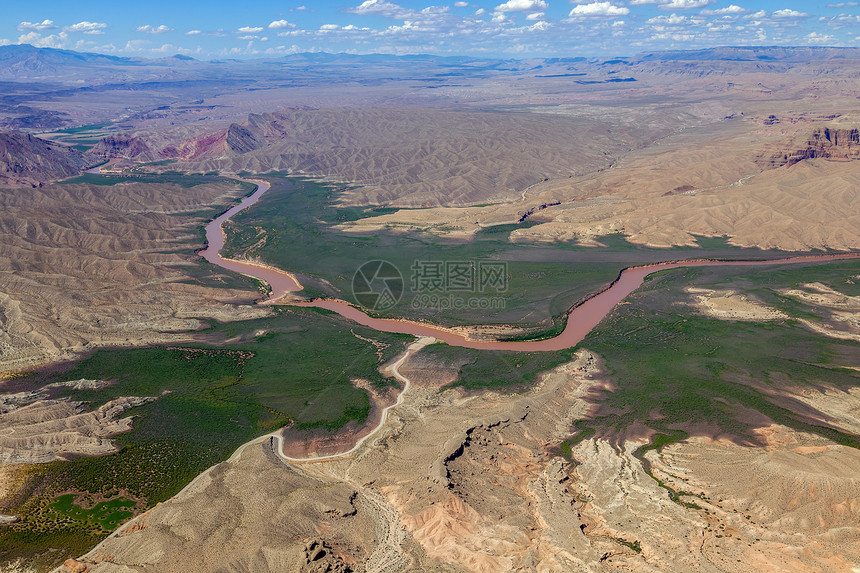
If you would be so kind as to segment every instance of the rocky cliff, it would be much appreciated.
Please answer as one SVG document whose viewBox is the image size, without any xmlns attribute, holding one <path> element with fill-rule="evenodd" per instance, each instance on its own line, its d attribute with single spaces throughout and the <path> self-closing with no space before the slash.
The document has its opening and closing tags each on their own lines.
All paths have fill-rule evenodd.
<svg viewBox="0 0 860 573">
<path fill-rule="evenodd" d="M 139 161 L 153 161 L 161 158 L 159 154 L 153 151 L 145 141 L 140 137 L 132 135 L 116 135 L 103 138 L 92 148 L 91 153 L 99 157 L 108 159 L 117 158 L 126 158 L 135 159 Z"/>
<path fill-rule="evenodd" d="M 30 135 L 17 132 L 0 132 L 0 186 L 32 185 L 36 186 L 44 182 L 71 176 L 79 173 L 86 168 L 88 162 L 84 155 L 76 150 Z"/>
<path fill-rule="evenodd" d="M 796 146 L 793 150 L 779 152 L 761 158 L 760 163 L 769 168 L 793 165 L 804 160 L 817 158 L 848 159 L 860 158 L 860 128 L 842 128 L 820 127 L 813 130 L 811 134 L 798 138 Z"/>
<path fill-rule="evenodd" d="M 174 137 L 165 141 L 161 138 L 141 133 L 116 135 L 104 138 L 93 148 L 92 153 L 103 158 L 121 157 L 138 161 L 156 161 L 166 159 L 185 161 L 208 159 L 227 158 L 261 149 L 285 137 L 293 131 L 291 118 L 286 111 L 275 113 L 250 114 L 245 122 L 230 124 L 227 128 L 191 137 Z"/>
</svg>

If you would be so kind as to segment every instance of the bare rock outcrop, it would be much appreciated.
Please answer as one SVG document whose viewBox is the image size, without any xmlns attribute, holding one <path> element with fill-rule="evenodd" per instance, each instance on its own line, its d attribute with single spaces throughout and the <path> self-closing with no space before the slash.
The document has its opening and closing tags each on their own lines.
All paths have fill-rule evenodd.
<svg viewBox="0 0 860 573">
<path fill-rule="evenodd" d="M 302 573 L 351 573 L 353 570 L 339 558 L 335 556 L 331 548 L 323 540 L 312 540 L 307 542 L 304 549 L 305 557 L 305 562 L 299 571 Z"/>
<path fill-rule="evenodd" d="M 818 158 L 835 159 L 853 159 L 860 158 L 860 128 L 842 128 L 820 127 L 815 129 L 803 140 L 795 150 L 780 152 L 768 157 L 764 157 L 759 161 L 765 168 L 772 168 L 784 166 L 790 166 L 805 160 Z"/>
<path fill-rule="evenodd" d="M 95 145 L 91 151 L 94 155 L 108 159 L 117 158 L 133 158 L 140 161 L 152 161 L 160 158 L 141 137 L 134 135 L 127 135 L 122 134 L 106 137 L 101 140 Z"/>
<path fill-rule="evenodd" d="M 154 400 L 150 397 L 122 397 L 111 401 L 91 411 L 84 403 L 67 400 L 39 400 L 12 410 L 0 416 L 0 464 L 42 463 L 63 459 L 63 454 L 102 455 L 114 452 L 117 448 L 110 436 L 130 430 L 132 423 L 132 417 L 121 418 L 122 414 L 129 409 Z"/>
<path fill-rule="evenodd" d="M 35 186 L 41 183 L 74 175 L 86 168 L 88 161 L 83 154 L 72 148 L 57 144 L 28 134 L 0 131 L 0 186 L 30 185 Z"/>
<path fill-rule="evenodd" d="M 88 565 L 74 559 L 70 558 L 65 561 L 60 569 L 61 573 L 87 573 L 89 569 Z"/>
</svg>

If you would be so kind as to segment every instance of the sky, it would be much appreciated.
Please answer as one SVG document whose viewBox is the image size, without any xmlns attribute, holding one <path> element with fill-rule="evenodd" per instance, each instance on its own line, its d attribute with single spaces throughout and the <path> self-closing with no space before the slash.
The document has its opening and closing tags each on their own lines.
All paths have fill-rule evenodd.
<svg viewBox="0 0 860 573">
<path fill-rule="evenodd" d="M 264 0 L 226 1 L 149 0 L 141 2 L 45 0 L 33 1 L 4 0 L 3 18 L 0 22 L 0 45 L 20 43 L 125 56 L 160 57 L 181 54 L 203 59 L 271 57 L 304 52 L 323 52 L 460 55 L 514 58 L 538 57 L 627 56 L 646 51 L 697 48 L 725 45 L 777 45 L 860 46 L 860 2 L 775 0 L 478 0 L 431 3 L 437 0 L 324 0 L 297 2 Z"/>
</svg>

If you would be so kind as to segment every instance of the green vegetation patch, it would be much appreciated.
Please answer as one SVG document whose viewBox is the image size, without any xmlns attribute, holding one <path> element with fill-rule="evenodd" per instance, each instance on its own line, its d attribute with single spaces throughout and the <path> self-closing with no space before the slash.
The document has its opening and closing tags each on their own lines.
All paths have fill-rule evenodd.
<svg viewBox="0 0 860 573">
<path fill-rule="evenodd" d="M 693 306 L 693 297 L 684 290 L 689 287 L 737 291 L 779 308 L 791 316 L 799 315 L 823 322 L 830 318 L 826 311 L 798 303 L 781 292 L 817 281 L 841 291 L 856 288 L 852 278 L 860 273 L 860 261 L 845 261 L 825 264 L 779 265 L 756 267 L 705 267 L 669 270 L 656 274 L 600 323 L 579 346 L 598 353 L 604 360 L 613 388 L 591 398 L 598 407 L 592 418 L 575 423 L 571 438 L 560 446 L 560 454 L 568 456 L 578 442 L 594 435 L 621 440 L 634 427 L 643 425 L 656 433 L 649 444 L 638 449 L 636 455 L 651 474 L 645 454 L 702 431 L 727 436 L 744 443 L 759 444 L 754 411 L 795 430 L 813 433 L 847 446 L 860 448 L 860 437 L 834 428 L 828 415 L 790 396 L 799 389 L 851 389 L 860 386 L 860 377 L 855 369 L 860 351 L 859 343 L 825 337 L 806 328 L 795 319 L 755 322 L 721 320 L 705 316 Z M 457 384 L 466 388 L 524 388 L 546 370 L 571 359 L 572 351 L 515 354 L 495 351 L 488 352 L 434 345 L 425 350 L 451 361 L 465 360 Z M 662 484 L 677 502 L 694 507 L 686 492 L 677 492 Z"/>
<path fill-rule="evenodd" d="M 55 133 L 62 134 L 66 134 L 73 135 L 91 132 L 99 131 L 111 125 L 111 122 L 106 123 L 92 124 L 69 128 L 61 129 L 56 131 Z"/>
<path fill-rule="evenodd" d="M 352 300 L 352 278 L 362 263 L 379 259 L 393 263 L 402 273 L 406 290 L 398 305 L 379 313 L 383 316 L 402 316 L 446 325 L 483 324 L 491 323 L 514 324 L 533 332 L 527 336 L 547 336 L 556 331 L 562 316 L 573 304 L 609 284 L 625 266 L 662 260 L 706 256 L 765 257 L 761 251 L 734 247 L 715 241 L 713 249 L 650 249 L 631 244 L 620 234 L 603 238 L 604 247 L 584 247 L 573 243 L 545 244 L 511 243 L 508 237 L 512 231 L 538 224 L 533 221 L 492 226 L 479 231 L 473 240 L 452 240 L 421 233 L 406 233 L 393 230 L 368 234 L 346 233 L 334 228 L 334 224 L 394 211 L 389 207 L 343 207 L 338 204 L 343 189 L 313 180 L 271 174 L 260 176 L 271 182 L 272 187 L 254 207 L 235 216 L 225 228 L 227 236 L 226 255 L 258 257 L 274 266 L 324 281 L 334 288 L 328 294 Z M 467 262 L 502 261 L 507 264 L 508 285 L 504 291 L 472 289 L 432 292 L 433 298 L 425 298 L 413 282 L 415 261 Z"/>
<path fill-rule="evenodd" d="M 58 520 L 69 519 L 83 523 L 87 527 L 91 527 L 98 533 L 109 533 L 134 515 L 138 502 L 123 496 L 117 496 L 107 500 L 89 504 L 82 500 L 80 495 L 73 493 L 59 495 L 49 506 L 49 511 L 54 515 L 48 516 Z"/>
<path fill-rule="evenodd" d="M 105 174 L 85 173 L 79 176 L 61 181 L 59 184 L 85 184 L 101 186 L 111 186 L 121 183 L 130 182 L 178 185 L 182 188 L 189 188 L 199 185 L 225 181 L 220 177 L 199 174 L 191 175 L 175 172 L 165 172 L 155 174 L 141 173 Z"/>
<path fill-rule="evenodd" d="M 351 383 L 357 377 L 382 387 L 394 383 L 380 374 L 377 368 L 403 350 L 412 337 L 374 332 L 339 317 L 309 309 L 279 309 L 274 317 L 214 325 L 205 333 L 210 345 L 99 350 L 60 372 L 50 371 L 21 378 L 34 387 L 53 382 L 85 378 L 110 381 L 109 385 L 97 390 L 57 389 L 52 396 L 84 401 L 94 408 L 121 396 L 149 396 L 157 399 L 123 413 L 134 417 L 133 430 L 114 437 L 121 449 L 116 454 L 39 465 L 29 484 L 29 498 L 18 506 L 0 509 L 21 516 L 21 522 L 0 529 L 0 564 L 22 557 L 45 568 L 84 551 L 130 516 L 169 498 L 205 469 L 229 457 L 238 446 L 262 434 L 292 423 L 299 429 L 335 430 L 350 422 L 363 423 L 369 412 L 369 396 Z M 97 500 L 91 505 L 69 499 L 71 491 L 75 500 Z M 379 341 L 381 350 L 362 338 Z"/>
<path fill-rule="evenodd" d="M 458 381 L 454 385 L 463 387 L 469 390 L 500 389 L 511 391 L 520 391 L 532 386 L 540 374 L 573 359 L 574 350 L 570 349 L 558 352 L 521 352 L 469 349 L 441 344 L 432 344 L 421 351 L 436 361 L 444 363 L 465 362 L 460 368 Z"/>
</svg>

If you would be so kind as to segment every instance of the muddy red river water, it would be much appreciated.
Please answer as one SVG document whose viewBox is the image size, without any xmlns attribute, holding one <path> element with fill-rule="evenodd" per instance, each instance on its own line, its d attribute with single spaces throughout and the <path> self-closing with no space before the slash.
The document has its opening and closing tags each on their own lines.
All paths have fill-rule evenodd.
<svg viewBox="0 0 860 573">
<path fill-rule="evenodd" d="M 257 190 L 251 195 L 242 199 L 240 204 L 236 205 L 225 212 L 208 224 L 205 229 L 207 248 L 199 252 L 206 260 L 223 268 L 249 276 L 268 283 L 272 290 L 269 300 L 276 300 L 291 292 L 301 290 L 301 286 L 292 274 L 264 265 L 224 258 L 219 254 L 225 243 L 225 237 L 222 226 L 225 221 L 256 203 L 259 199 L 271 186 L 266 182 L 261 180 L 246 180 L 258 186 Z"/>
<path fill-rule="evenodd" d="M 755 261 L 732 261 L 698 260 L 676 261 L 626 268 L 608 288 L 575 307 L 569 312 L 565 329 L 557 337 L 531 341 L 509 341 L 475 340 L 455 331 L 427 324 L 403 320 L 370 317 L 358 308 L 339 300 L 321 300 L 305 303 L 291 303 L 300 306 L 312 306 L 329 310 L 351 320 L 379 331 L 434 337 L 451 345 L 479 349 L 519 351 L 555 351 L 576 346 L 619 303 L 642 284 L 647 275 L 663 270 L 684 267 L 715 266 L 760 266 L 780 264 L 822 262 L 860 257 L 860 252 L 829 255 L 814 255 Z M 221 224 L 237 213 L 253 205 L 270 187 L 265 181 L 252 180 L 258 187 L 257 191 L 218 217 L 206 227 L 207 248 L 199 253 L 208 261 L 227 269 L 267 282 L 273 288 L 267 303 L 273 303 L 287 294 L 302 289 L 295 277 L 287 272 L 264 265 L 222 258 L 219 253 L 224 245 L 225 238 Z"/>
</svg>

